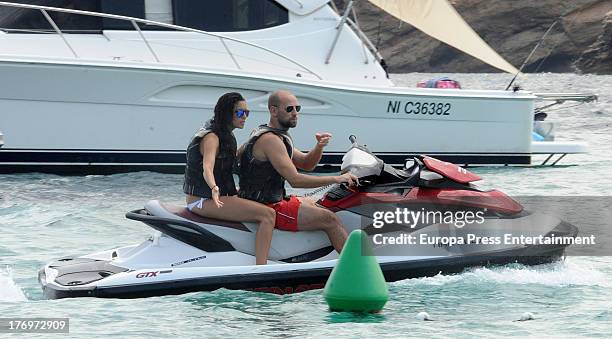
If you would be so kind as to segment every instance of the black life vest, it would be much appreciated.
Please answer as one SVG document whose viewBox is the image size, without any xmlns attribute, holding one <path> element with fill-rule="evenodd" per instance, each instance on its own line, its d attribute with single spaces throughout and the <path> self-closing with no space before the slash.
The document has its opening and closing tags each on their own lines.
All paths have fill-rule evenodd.
<svg viewBox="0 0 612 339">
<path fill-rule="evenodd" d="M 211 122 L 209 121 L 204 127 L 200 128 L 193 137 L 187 149 L 186 165 L 184 182 L 183 187 L 183 193 L 205 198 L 212 198 L 212 193 L 211 189 L 206 182 L 203 175 L 203 157 L 200 151 L 200 143 L 205 136 L 209 133 L 214 133 L 211 129 Z M 219 188 L 221 196 L 232 196 L 237 194 L 236 188 L 233 176 L 233 168 L 236 157 L 236 140 L 232 133 L 231 141 L 234 143 L 228 147 L 220 147 L 218 154 L 215 159 L 215 163 L 213 173 L 216 183 Z"/>
<path fill-rule="evenodd" d="M 252 132 L 250 137 L 246 144 L 240 159 L 239 173 L 240 183 L 239 197 L 267 204 L 275 203 L 280 201 L 286 196 L 285 185 L 285 179 L 277 172 L 269 161 L 262 161 L 255 158 L 253 154 L 253 148 L 257 140 L 265 133 L 273 133 L 281 137 L 291 159 L 293 152 L 293 142 L 291 136 L 284 130 L 276 129 L 265 125 L 261 125 Z"/>
</svg>

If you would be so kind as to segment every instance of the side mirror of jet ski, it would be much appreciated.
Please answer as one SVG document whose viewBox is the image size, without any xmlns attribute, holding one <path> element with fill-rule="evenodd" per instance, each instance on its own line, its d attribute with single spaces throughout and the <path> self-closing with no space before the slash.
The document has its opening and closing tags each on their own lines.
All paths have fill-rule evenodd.
<svg viewBox="0 0 612 339">
<path fill-rule="evenodd" d="M 367 145 L 361 145 L 357 143 L 357 140 L 355 135 L 350 135 L 349 138 L 349 140 L 351 144 L 351 148 L 357 148 L 369 153 L 372 153 L 368 150 Z"/>
<path fill-rule="evenodd" d="M 349 138 L 350 143 L 354 145 L 356 144 L 356 136 L 354 135 L 350 135 Z"/>
<path fill-rule="evenodd" d="M 419 165 L 418 159 L 414 158 L 405 159 L 404 170 L 410 170 Z"/>
</svg>

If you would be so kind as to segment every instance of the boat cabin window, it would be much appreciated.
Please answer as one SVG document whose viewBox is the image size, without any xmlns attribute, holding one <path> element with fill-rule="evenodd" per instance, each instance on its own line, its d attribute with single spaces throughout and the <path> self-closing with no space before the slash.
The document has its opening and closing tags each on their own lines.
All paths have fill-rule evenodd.
<svg viewBox="0 0 612 339">
<path fill-rule="evenodd" d="M 277 26 L 288 22 L 288 11 L 273 0 L 115 0 L 9 0 L 8 2 L 46 6 L 106 13 L 165 22 L 196 29 L 214 32 L 224 32 L 254 30 Z M 97 17 L 48 11 L 51 17 L 62 31 L 66 33 L 92 33 L 104 30 L 133 30 L 132 24 L 128 21 L 117 20 Z M 17 8 L 0 6 L 0 29 L 10 32 L 30 32 L 53 31 L 53 28 L 39 10 Z M 167 30 L 158 26 L 140 24 L 141 29 L 148 30 Z"/>
<path fill-rule="evenodd" d="M 144 6 L 145 0 L 22 0 L 13 0 L 8 2 L 28 4 L 96 12 L 141 18 L 145 18 Z M 134 29 L 130 22 L 85 15 L 47 11 L 49 15 L 62 31 L 68 33 L 84 33 L 99 32 L 104 29 Z M 28 32 L 53 31 L 53 27 L 39 10 L 0 6 L 0 28 L 10 32 Z"/>
<path fill-rule="evenodd" d="M 4 30 L 8 32 L 26 33 L 30 32 L 35 33 L 43 31 L 53 31 L 53 28 L 41 12 L 40 10 L 0 6 L 0 29 Z M 68 32 L 73 31 L 100 31 L 102 24 L 102 18 L 64 13 L 48 11 L 49 15 L 62 31 Z M 82 0 L 12 0 L 7 2 L 27 4 L 90 11 L 97 12 L 101 12 L 100 1 Z"/>
<path fill-rule="evenodd" d="M 288 11 L 273 0 L 235 0 L 213 1 L 189 0 L 173 0 L 173 8 L 175 24 L 206 31 L 217 32 L 224 32 L 254 30 L 277 26 L 288 22 Z"/>
</svg>

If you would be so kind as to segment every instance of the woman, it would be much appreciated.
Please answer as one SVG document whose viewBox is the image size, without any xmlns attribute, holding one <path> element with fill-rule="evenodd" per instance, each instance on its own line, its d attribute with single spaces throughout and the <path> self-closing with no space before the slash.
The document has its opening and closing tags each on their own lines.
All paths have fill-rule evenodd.
<svg viewBox="0 0 612 339">
<path fill-rule="evenodd" d="M 271 208 L 259 203 L 237 197 L 237 193 L 232 171 L 234 162 L 236 158 L 237 144 L 232 131 L 236 128 L 243 128 L 249 113 L 245 99 L 238 92 L 227 93 L 220 97 L 214 109 L 214 118 L 196 133 L 189 145 L 187 151 L 187 162 L 183 190 L 186 195 L 187 206 L 189 210 L 201 216 L 240 222 L 258 222 L 259 226 L 256 236 L 256 265 L 266 264 L 275 222 L 275 211 Z"/>
</svg>

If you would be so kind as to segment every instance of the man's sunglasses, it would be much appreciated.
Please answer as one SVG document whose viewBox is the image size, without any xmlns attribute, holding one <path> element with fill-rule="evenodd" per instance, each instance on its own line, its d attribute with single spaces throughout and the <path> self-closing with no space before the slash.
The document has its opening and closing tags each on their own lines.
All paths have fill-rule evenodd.
<svg viewBox="0 0 612 339">
<path fill-rule="evenodd" d="M 239 109 L 235 111 L 237 118 L 242 118 L 244 116 L 249 117 L 250 112 L 249 110 Z"/>
<path fill-rule="evenodd" d="M 294 107 L 296 111 L 296 112 L 300 112 L 301 110 L 301 106 L 299 105 L 295 105 L 297 106 L 287 106 L 286 108 L 286 112 L 289 113 L 293 112 Z M 280 107 L 275 105 L 274 105 L 276 107 Z"/>
</svg>

